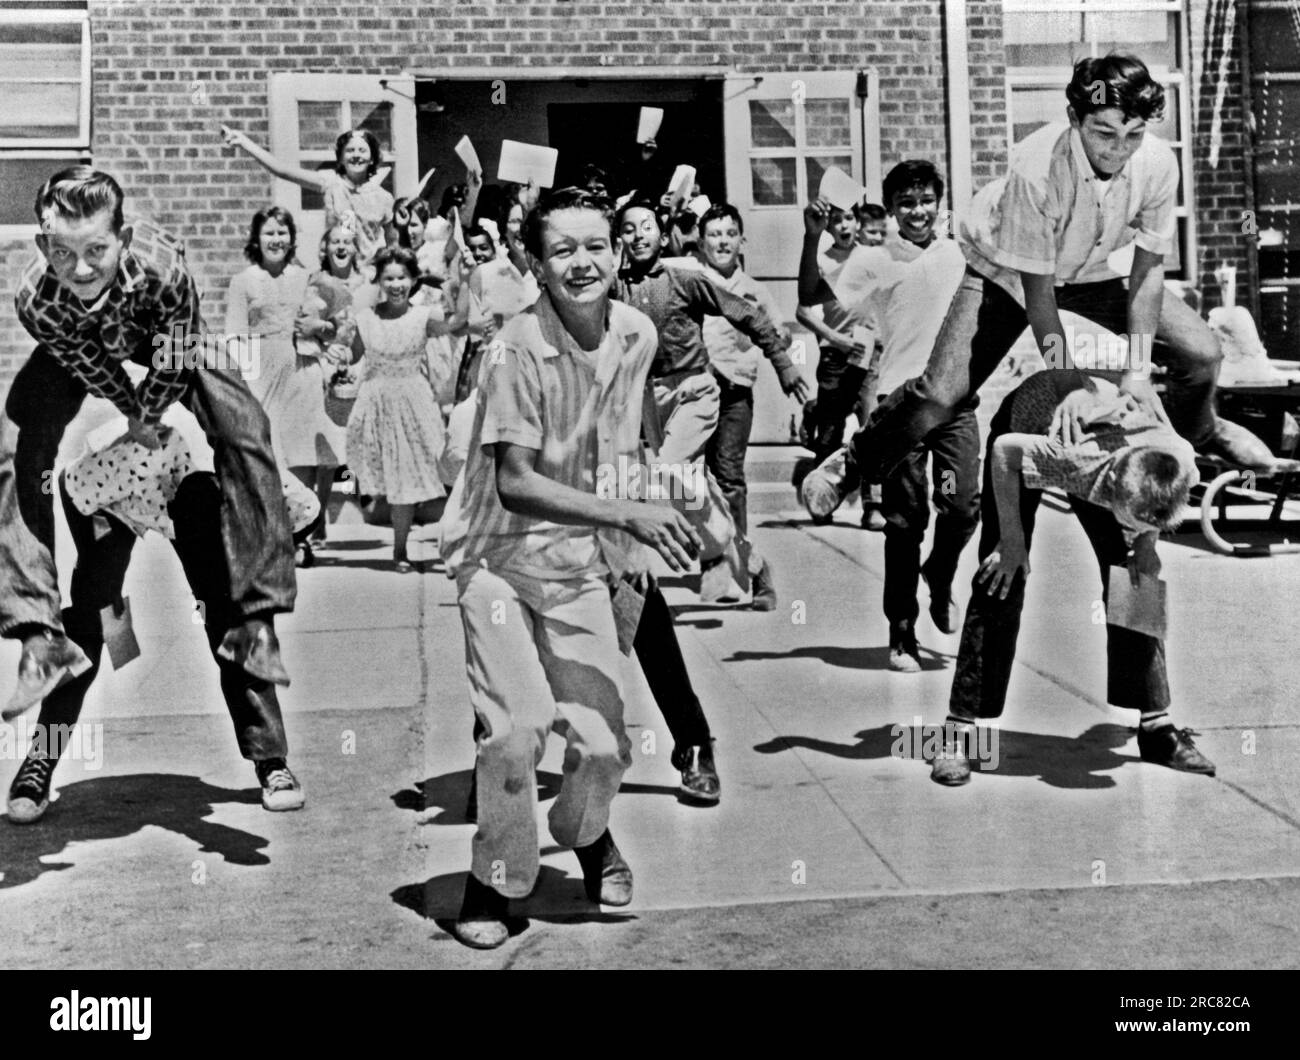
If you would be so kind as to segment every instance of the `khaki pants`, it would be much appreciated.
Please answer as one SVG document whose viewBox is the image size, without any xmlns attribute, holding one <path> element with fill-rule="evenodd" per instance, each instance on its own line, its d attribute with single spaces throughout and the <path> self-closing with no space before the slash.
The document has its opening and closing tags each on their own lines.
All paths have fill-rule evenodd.
<svg viewBox="0 0 1300 1060">
<path fill-rule="evenodd" d="M 479 568 L 457 578 L 471 703 L 486 732 L 479 738 L 476 774 L 478 797 L 478 830 L 473 841 L 471 874 L 507 897 L 522 898 L 532 891 L 539 871 L 536 770 L 557 713 L 563 721 L 567 741 L 562 788 L 549 813 L 550 833 L 560 846 L 575 847 L 593 844 L 607 828 L 610 804 L 632 759 L 623 720 L 621 664 L 608 584 L 595 577 L 579 584 L 537 583 L 527 578 Z"/>
<path fill-rule="evenodd" d="M 720 387 L 713 374 L 707 371 L 683 377 L 672 376 L 654 380 L 654 396 L 664 439 L 656 459 L 667 468 L 665 479 L 670 486 L 674 504 L 701 536 L 704 546 L 701 558 L 708 561 L 722 555 L 735 537 L 735 527 L 726 498 L 715 478 L 705 465 L 705 450 L 718 425 L 720 413 Z"/>
</svg>

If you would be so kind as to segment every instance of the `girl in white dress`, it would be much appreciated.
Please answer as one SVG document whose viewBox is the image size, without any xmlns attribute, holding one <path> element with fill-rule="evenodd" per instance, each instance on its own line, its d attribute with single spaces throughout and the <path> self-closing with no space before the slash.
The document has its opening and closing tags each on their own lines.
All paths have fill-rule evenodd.
<svg viewBox="0 0 1300 1060">
<path fill-rule="evenodd" d="M 419 273 L 415 254 L 405 248 L 384 248 L 374 261 L 380 300 L 374 309 L 359 312 L 354 348 L 358 363 L 352 367 L 362 383 L 347 428 L 347 456 L 361 493 L 387 496 L 392 512 L 395 569 L 405 572 L 413 569 L 407 557 L 407 542 L 416 504 L 446 496 L 438 468 L 446 428 L 427 376 L 426 340 L 440 333 L 438 322 L 428 306 L 412 306 L 410 298 Z"/>
</svg>

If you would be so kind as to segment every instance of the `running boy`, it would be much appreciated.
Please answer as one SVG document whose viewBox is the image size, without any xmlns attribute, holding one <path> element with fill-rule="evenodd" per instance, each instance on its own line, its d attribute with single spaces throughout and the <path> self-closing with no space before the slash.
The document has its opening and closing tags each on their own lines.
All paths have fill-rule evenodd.
<svg viewBox="0 0 1300 1060">
<path fill-rule="evenodd" d="M 915 627 L 919 578 L 924 575 L 930 589 L 930 615 L 940 632 L 955 633 L 957 616 L 951 589 L 960 555 L 978 524 L 979 435 L 972 400 L 947 421 L 933 428 L 882 483 L 885 544 L 884 610 L 889 621 L 889 666 L 900 673 L 921 670 Z M 922 370 L 965 269 L 961 252 L 953 242 L 934 235 L 945 184 L 934 165 L 926 161 L 911 160 L 896 165 L 884 179 L 883 192 L 899 228 L 881 246 L 865 250 L 842 270 L 839 294 L 851 300 L 852 311 L 883 345 L 879 368 L 882 391 L 887 392 Z M 817 269 L 807 240 L 800 272 L 800 300 L 804 305 L 836 302 L 835 296 Z M 845 491 L 826 488 L 822 469 L 806 478 L 802 488 L 811 512 L 828 515 Z M 929 519 L 927 457 L 933 462 L 936 527 L 930 555 L 923 567 L 919 558 Z M 830 210 L 818 201 L 805 212 L 810 232 L 825 222 Z M 824 504 L 819 487 L 831 494 Z"/>
<path fill-rule="evenodd" d="M 676 510 L 596 494 L 598 467 L 640 459 L 640 407 L 646 376 L 657 347 L 654 325 L 641 311 L 609 299 L 615 269 L 608 200 L 571 187 L 547 195 L 526 218 L 523 238 L 543 292 L 536 303 L 504 325 L 483 366 L 469 458 L 444 513 L 441 552 L 457 581 L 472 706 L 486 727 L 477 747 L 478 826 L 463 906 L 452 932 L 465 944 L 486 949 L 506 942 L 507 899 L 529 894 L 539 872 L 535 770 L 557 712 L 568 723 L 564 783 L 549 815 L 552 836 L 578 854 L 589 899 L 624 906 L 632 898 L 632 875 L 607 828 L 609 807 L 631 758 L 623 718 L 619 639 L 609 584 L 646 567 L 642 544 L 649 544 L 677 571 L 685 568 L 699 541 Z M 619 593 L 624 630 L 635 623 L 635 603 Z"/>
</svg>

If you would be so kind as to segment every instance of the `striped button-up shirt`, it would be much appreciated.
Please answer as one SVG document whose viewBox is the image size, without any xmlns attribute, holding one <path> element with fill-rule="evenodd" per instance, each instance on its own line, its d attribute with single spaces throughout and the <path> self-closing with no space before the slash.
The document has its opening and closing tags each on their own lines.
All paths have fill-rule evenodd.
<svg viewBox="0 0 1300 1060">
<path fill-rule="evenodd" d="M 178 358 L 160 367 L 154 365 L 136 390 L 121 363 L 129 359 L 151 361 L 160 339 L 167 339 L 167 348 L 179 354 L 188 348 L 185 341 L 202 330 L 198 290 L 185 264 L 182 245 L 163 229 L 145 220 L 134 221 L 132 243 L 121 253 L 116 277 L 97 301 L 88 306 L 60 283 L 42 256 L 34 259 L 24 271 L 15 299 L 18 317 L 29 334 L 93 393 L 110 401 L 126 415 L 156 426 L 166 408 L 183 394 L 189 384 L 189 371 Z"/>
<path fill-rule="evenodd" d="M 441 553 L 451 576 L 479 566 L 549 582 L 644 569 L 647 561 L 643 548 L 625 533 L 590 526 L 564 525 L 508 511 L 498 497 L 493 445 L 509 443 L 539 451 L 536 471 L 549 479 L 586 493 L 610 495 L 623 469 L 640 461 L 641 406 L 647 372 L 658 342 L 654 326 L 644 314 L 617 301 L 610 302 L 605 336 L 597 351 L 583 351 L 563 326 L 545 291 L 535 304 L 507 322 L 483 356 L 469 455 L 442 516 Z"/>
<path fill-rule="evenodd" d="M 979 273 L 997 282 L 1020 301 L 1024 298 L 1019 273 L 1054 276 L 1057 285 L 1095 282 L 1112 279 L 1118 275 L 1107 263 L 1108 256 L 1131 243 L 1162 256 L 1172 251 L 1176 232 L 1175 208 L 1180 171 L 1173 150 L 1166 142 L 1148 133 L 1123 168 L 1106 182 L 1099 181 L 1087 159 L 1079 134 L 1069 124 L 1055 123 L 1042 127 L 1013 148 L 1007 176 L 991 182 L 976 195 L 960 227 L 959 238 L 968 262 Z"/>
</svg>

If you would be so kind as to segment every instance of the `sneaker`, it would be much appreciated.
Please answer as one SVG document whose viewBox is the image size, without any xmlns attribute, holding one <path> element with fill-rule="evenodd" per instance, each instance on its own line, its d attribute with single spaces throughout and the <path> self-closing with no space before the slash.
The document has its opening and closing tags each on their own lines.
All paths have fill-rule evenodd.
<svg viewBox="0 0 1300 1060">
<path fill-rule="evenodd" d="M 911 623 L 891 624 L 889 651 L 889 668 L 895 672 L 910 673 L 919 672 L 922 668 L 919 656 L 919 648 Z"/>
<path fill-rule="evenodd" d="M 952 596 L 950 584 L 945 590 L 932 584 L 925 564 L 920 569 L 921 576 L 930 590 L 930 598 L 929 613 L 936 627 L 944 634 L 953 634 L 958 630 L 959 610 Z"/>
<path fill-rule="evenodd" d="M 701 745 L 675 748 L 670 761 L 681 772 L 682 782 L 679 790 L 682 796 L 691 801 L 715 805 L 720 799 L 720 783 L 715 764 L 713 752 L 713 740 Z"/>
<path fill-rule="evenodd" d="M 737 572 L 744 569 L 735 540 L 728 544 L 725 552 L 720 556 L 708 561 L 702 561 L 699 597 L 701 603 L 735 602 L 739 599 L 733 587 Z"/>
<path fill-rule="evenodd" d="M 262 804 L 266 810 L 275 812 L 290 811 L 302 808 L 305 803 L 305 796 L 300 783 L 288 767 L 283 757 L 258 761 L 255 764 L 256 773 L 262 788 Z"/>
<path fill-rule="evenodd" d="M 596 842 L 587 846 L 574 848 L 583 872 L 584 884 L 588 898 L 594 903 L 612 906 L 626 906 L 632 902 L 633 879 L 631 870 L 619 851 L 608 828 Z"/>
<path fill-rule="evenodd" d="M 38 821 L 45 813 L 49 806 L 52 775 L 57 764 L 57 759 L 46 757 L 33 757 L 29 755 L 25 759 L 10 787 L 8 798 L 8 817 L 12 824 L 29 824 Z"/>
<path fill-rule="evenodd" d="M 509 933 L 505 920 L 508 913 L 508 899 L 491 887 L 482 883 L 471 874 L 467 879 L 462 906 L 457 919 L 451 927 L 450 933 L 463 944 L 475 949 L 488 949 L 500 947 L 509 939 Z"/>
<path fill-rule="evenodd" d="M 751 584 L 752 590 L 751 609 L 758 611 L 774 611 L 778 602 L 771 567 L 767 560 L 763 559 L 760 569 L 756 574 L 752 575 Z"/>
<path fill-rule="evenodd" d="M 295 556 L 295 566 L 304 569 L 309 568 L 315 565 L 315 556 L 311 542 L 303 542 L 297 546 Z"/>
<path fill-rule="evenodd" d="M 1211 776 L 1216 772 L 1216 766 L 1197 749 L 1191 737 L 1199 734 L 1190 728 L 1178 729 L 1171 724 L 1154 730 L 1138 730 L 1138 747 L 1142 761 L 1166 766 L 1172 769 Z"/>
<path fill-rule="evenodd" d="M 863 529 L 874 532 L 880 532 L 884 530 L 887 524 L 886 520 L 878 508 L 872 507 L 864 508 L 861 524 Z"/>
<path fill-rule="evenodd" d="M 842 446 L 805 477 L 800 490 L 802 502 L 813 519 L 828 519 L 844 499 L 843 487 L 848 450 Z"/>
<path fill-rule="evenodd" d="M 969 782 L 971 771 L 970 762 L 963 747 L 957 740 L 946 739 L 941 751 L 937 753 L 932 761 L 931 779 L 937 783 L 947 786 L 960 786 Z"/>
<path fill-rule="evenodd" d="M 11 699 L 0 715 L 3 720 L 8 721 L 42 702 L 49 693 L 67 681 L 87 671 L 93 665 L 81 648 L 64 634 L 57 634 L 47 628 L 24 640 L 19 663 L 17 685 Z"/>
</svg>

